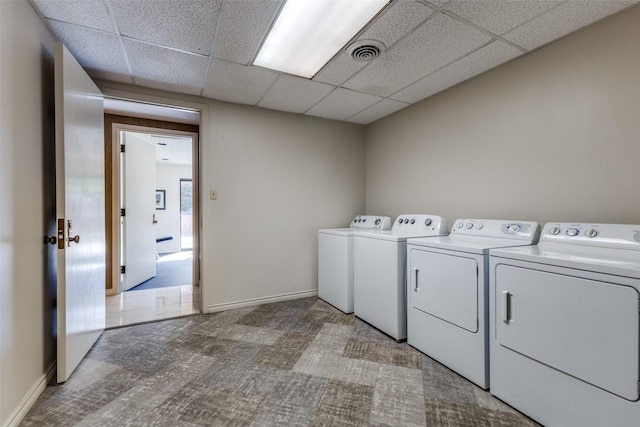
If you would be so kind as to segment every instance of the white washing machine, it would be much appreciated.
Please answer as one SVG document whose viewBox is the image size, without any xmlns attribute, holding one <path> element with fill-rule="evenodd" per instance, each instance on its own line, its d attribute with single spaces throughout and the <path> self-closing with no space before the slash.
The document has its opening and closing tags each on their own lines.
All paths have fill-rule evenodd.
<svg viewBox="0 0 640 427">
<path fill-rule="evenodd" d="M 455 222 L 450 235 L 407 240 L 408 305 L 407 310 L 407 340 L 409 344 L 485 389 L 489 388 L 489 343 L 488 339 L 489 307 L 489 250 L 495 248 L 535 244 L 539 236 L 539 226 L 536 222 L 476 219 L 460 219 Z"/>
<path fill-rule="evenodd" d="M 639 332 L 640 315 L 640 225 L 550 223 L 545 225 L 538 246 L 490 250 L 490 325 L 492 333 L 490 340 L 490 371 L 491 393 L 542 424 L 549 426 L 640 426 L 640 351 Z"/>
<path fill-rule="evenodd" d="M 354 218 L 349 228 L 323 229 L 318 230 L 318 297 L 346 313 L 353 313 L 353 237 L 356 231 L 372 231 L 387 230 L 391 228 L 391 218 L 385 216 L 359 215 Z"/>
<path fill-rule="evenodd" d="M 354 314 L 398 341 L 406 339 L 406 240 L 412 238 L 447 234 L 446 220 L 440 216 L 419 214 L 407 214 L 398 216 L 391 230 L 364 234 L 357 234 L 354 238 Z"/>
</svg>

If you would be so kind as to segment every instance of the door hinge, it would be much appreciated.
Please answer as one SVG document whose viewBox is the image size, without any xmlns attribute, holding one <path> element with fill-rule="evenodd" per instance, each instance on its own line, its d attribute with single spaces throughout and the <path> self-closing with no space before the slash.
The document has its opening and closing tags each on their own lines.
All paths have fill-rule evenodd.
<svg viewBox="0 0 640 427">
<path fill-rule="evenodd" d="M 120 152 L 123 153 L 127 152 L 126 151 L 125 144 L 121 144 L 120 148 Z"/>
<path fill-rule="evenodd" d="M 127 211 L 123 208 L 121 209 L 120 210 L 120 216 L 123 217 L 125 216 L 126 212 Z"/>
<path fill-rule="evenodd" d="M 126 268 L 124 265 L 120 267 L 120 272 L 121 274 L 125 274 L 126 272 Z"/>
</svg>

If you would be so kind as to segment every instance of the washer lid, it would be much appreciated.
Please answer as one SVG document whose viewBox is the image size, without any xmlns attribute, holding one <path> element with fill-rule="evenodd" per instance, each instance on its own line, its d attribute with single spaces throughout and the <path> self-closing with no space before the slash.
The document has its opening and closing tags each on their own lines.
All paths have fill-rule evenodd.
<svg viewBox="0 0 640 427">
<path fill-rule="evenodd" d="M 397 242 L 405 242 L 409 239 L 442 235 L 445 235 L 445 232 L 440 232 L 435 230 L 409 231 L 386 230 L 384 231 L 371 232 L 367 233 L 359 232 L 355 234 L 355 238 L 367 238 L 392 241 Z"/>
<path fill-rule="evenodd" d="M 488 254 L 490 249 L 507 247 L 511 247 L 529 245 L 530 243 L 520 240 L 495 238 L 491 238 L 472 236 L 450 235 L 446 236 L 432 237 L 412 239 L 408 240 L 407 244 L 423 247 L 432 248 L 444 249 L 474 254 Z"/>
<path fill-rule="evenodd" d="M 318 233 L 335 235 L 347 237 L 353 236 L 355 233 L 354 229 L 350 228 L 337 228 L 335 229 L 320 229 L 319 228 Z"/>
</svg>

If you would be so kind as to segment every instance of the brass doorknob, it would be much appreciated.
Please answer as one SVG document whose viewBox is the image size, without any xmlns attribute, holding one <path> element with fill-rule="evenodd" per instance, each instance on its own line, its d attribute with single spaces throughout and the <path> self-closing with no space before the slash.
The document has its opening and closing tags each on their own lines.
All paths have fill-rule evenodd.
<svg viewBox="0 0 640 427">
<path fill-rule="evenodd" d="M 45 245 L 49 243 L 50 244 L 54 245 L 57 243 L 57 239 L 56 236 L 50 236 L 52 237 L 44 236 L 44 243 Z"/>
</svg>

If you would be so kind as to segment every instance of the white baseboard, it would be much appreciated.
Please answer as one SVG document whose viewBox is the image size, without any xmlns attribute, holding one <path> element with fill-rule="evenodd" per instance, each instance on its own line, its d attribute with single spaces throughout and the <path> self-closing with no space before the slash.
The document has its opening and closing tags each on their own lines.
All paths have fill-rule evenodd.
<svg viewBox="0 0 640 427">
<path fill-rule="evenodd" d="M 317 296 L 317 289 L 315 290 L 304 291 L 278 295 L 247 300 L 234 302 L 210 305 L 208 308 L 209 313 L 221 311 L 241 308 L 265 304 L 289 300 Z"/>
<path fill-rule="evenodd" d="M 6 424 L 2 427 L 17 427 L 42 393 L 48 384 L 54 376 L 56 372 L 56 362 L 54 362 L 47 372 L 38 379 L 23 398 L 18 406 L 9 417 Z"/>
</svg>

